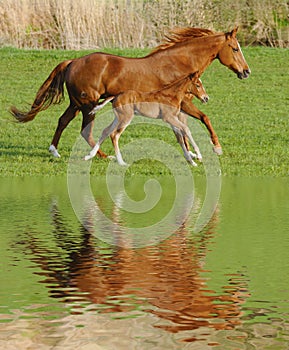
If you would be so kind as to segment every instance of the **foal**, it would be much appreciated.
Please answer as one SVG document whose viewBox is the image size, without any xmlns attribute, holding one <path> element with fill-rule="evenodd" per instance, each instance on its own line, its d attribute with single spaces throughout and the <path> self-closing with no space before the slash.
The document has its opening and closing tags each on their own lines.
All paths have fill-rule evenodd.
<svg viewBox="0 0 289 350">
<path fill-rule="evenodd" d="M 202 102 L 206 103 L 209 98 L 196 71 L 170 84 L 159 90 L 151 92 L 141 92 L 133 90 L 128 90 L 117 95 L 109 97 L 100 104 L 95 107 L 89 114 L 93 114 L 97 111 L 105 106 L 109 102 L 113 100 L 113 107 L 115 115 L 114 121 L 107 127 L 103 131 L 101 137 L 88 155 L 83 159 L 88 160 L 95 156 L 104 140 L 110 135 L 114 146 L 117 161 L 121 165 L 126 165 L 123 159 L 118 145 L 118 141 L 122 133 L 129 124 L 133 118 L 135 113 L 151 118 L 157 119 L 161 119 L 169 124 L 178 136 L 178 141 L 181 146 L 187 161 L 194 166 L 198 165 L 192 160 L 197 157 L 201 162 L 202 158 L 200 151 L 191 134 L 190 130 L 187 125 L 179 120 L 181 102 L 185 95 L 189 97 L 195 96 L 199 98 Z M 195 154 L 187 150 L 184 141 L 186 136 L 197 154 Z"/>
</svg>

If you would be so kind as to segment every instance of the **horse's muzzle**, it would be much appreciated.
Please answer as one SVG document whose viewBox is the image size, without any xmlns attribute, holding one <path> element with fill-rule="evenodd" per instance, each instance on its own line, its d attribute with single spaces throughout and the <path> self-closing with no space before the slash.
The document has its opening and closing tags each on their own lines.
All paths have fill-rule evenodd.
<svg viewBox="0 0 289 350">
<path fill-rule="evenodd" d="M 244 72 L 238 72 L 237 74 L 239 79 L 244 79 L 248 78 L 251 73 L 251 71 L 249 68 L 245 70 L 242 71 Z"/>
<path fill-rule="evenodd" d="M 208 102 L 209 101 L 209 97 L 208 96 L 204 96 L 205 97 L 202 97 L 201 101 L 203 102 L 201 103 L 205 103 L 204 104 Z"/>
</svg>

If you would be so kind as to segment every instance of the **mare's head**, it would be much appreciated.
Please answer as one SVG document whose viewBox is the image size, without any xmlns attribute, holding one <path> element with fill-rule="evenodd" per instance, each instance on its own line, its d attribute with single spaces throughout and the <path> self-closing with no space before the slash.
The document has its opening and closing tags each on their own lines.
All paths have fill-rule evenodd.
<svg viewBox="0 0 289 350">
<path fill-rule="evenodd" d="M 238 78 L 243 79 L 248 78 L 251 72 L 249 67 L 244 57 L 237 39 L 236 40 L 236 35 L 238 28 L 238 26 L 230 32 L 226 33 L 225 32 L 226 40 L 224 44 L 219 51 L 217 57 L 223 65 L 227 66 L 230 69 L 237 74 Z"/>
<path fill-rule="evenodd" d="M 190 74 L 189 77 L 191 81 L 191 84 L 189 85 L 186 93 L 190 95 L 194 95 L 195 96 L 204 103 L 207 103 L 209 99 L 209 97 L 206 92 L 201 80 L 199 77 L 199 73 L 197 72 Z"/>
</svg>

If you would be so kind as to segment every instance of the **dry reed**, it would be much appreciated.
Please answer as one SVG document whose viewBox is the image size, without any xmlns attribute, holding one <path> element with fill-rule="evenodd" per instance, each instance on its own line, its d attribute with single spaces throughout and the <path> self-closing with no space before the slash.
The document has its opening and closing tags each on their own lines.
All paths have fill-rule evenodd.
<svg viewBox="0 0 289 350">
<path fill-rule="evenodd" d="M 109 47 L 127 48 L 132 47 L 139 48 L 156 46 L 163 36 L 164 32 L 171 28 L 178 26 L 196 26 L 225 31 L 230 29 L 237 25 L 241 26 L 240 41 L 244 44 L 259 44 L 277 47 L 289 47 L 289 2 L 285 0 L 243 0 L 117 0 L 84 0 L 80 1 L 62 0 L 0 0 L 0 46 L 11 45 L 20 48 L 85 49 Z"/>
</svg>

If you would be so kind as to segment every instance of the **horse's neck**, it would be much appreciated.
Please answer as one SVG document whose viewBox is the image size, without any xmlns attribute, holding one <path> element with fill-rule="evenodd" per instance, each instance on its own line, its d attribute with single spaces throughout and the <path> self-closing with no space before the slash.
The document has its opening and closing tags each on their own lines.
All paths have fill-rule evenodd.
<svg viewBox="0 0 289 350">
<path fill-rule="evenodd" d="M 175 95 L 178 100 L 182 100 L 183 99 L 185 94 L 187 91 L 190 84 L 192 84 L 191 78 L 187 77 L 175 85 L 174 90 Z"/>
<path fill-rule="evenodd" d="M 162 89 L 163 92 L 169 94 L 173 93 L 174 95 L 176 92 L 185 93 L 191 81 L 191 80 L 188 76 L 184 78 L 182 78 L 180 79 L 171 83 Z"/>
<path fill-rule="evenodd" d="M 189 84 L 191 83 L 191 79 L 188 77 L 180 79 L 176 82 L 174 82 L 163 88 L 159 90 L 160 94 L 160 98 L 162 101 L 165 97 L 167 103 L 178 104 L 183 100 L 185 94 L 186 94 Z"/>
<path fill-rule="evenodd" d="M 169 74 L 168 67 L 165 63 L 166 61 L 171 65 L 173 74 L 176 74 L 176 70 L 180 70 L 180 74 L 184 73 L 199 71 L 201 75 L 204 71 L 212 62 L 216 58 L 221 47 L 226 40 L 224 34 L 220 34 L 216 35 L 210 35 L 205 37 L 197 38 L 175 45 L 166 49 L 155 52 L 152 56 L 154 60 L 159 66 L 159 70 L 165 69 L 168 76 Z"/>
<path fill-rule="evenodd" d="M 204 71 L 212 62 L 217 56 L 226 39 L 223 34 L 208 36 L 192 40 L 182 46 L 182 53 L 186 55 L 189 59 L 192 65 L 195 66 L 201 75 Z"/>
</svg>

